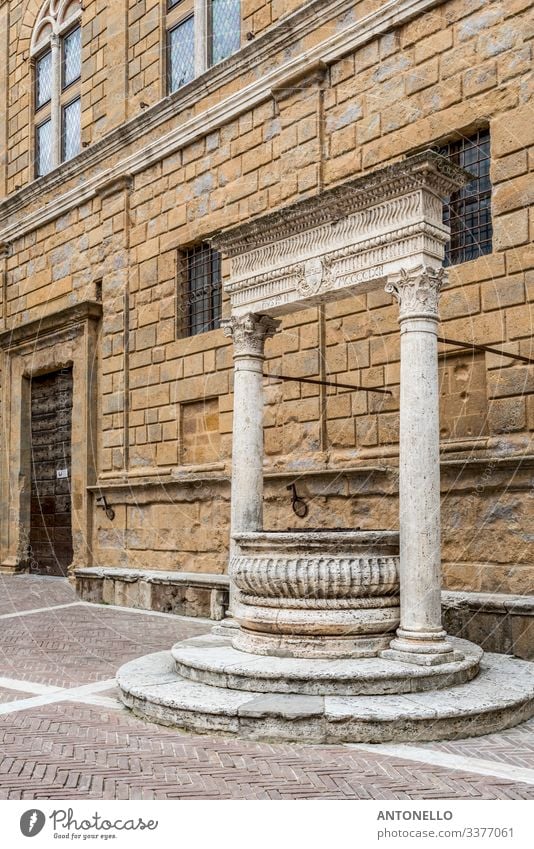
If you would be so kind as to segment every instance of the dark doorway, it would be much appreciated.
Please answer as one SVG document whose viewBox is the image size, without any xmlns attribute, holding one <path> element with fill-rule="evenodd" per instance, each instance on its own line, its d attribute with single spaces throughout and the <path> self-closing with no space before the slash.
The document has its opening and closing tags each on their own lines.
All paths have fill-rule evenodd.
<svg viewBox="0 0 534 849">
<path fill-rule="evenodd" d="M 31 382 L 31 512 L 29 564 L 32 572 L 49 575 L 66 575 L 73 557 L 71 511 L 71 436 L 72 414 L 72 368 L 67 368 L 56 372 L 33 378 Z"/>
</svg>

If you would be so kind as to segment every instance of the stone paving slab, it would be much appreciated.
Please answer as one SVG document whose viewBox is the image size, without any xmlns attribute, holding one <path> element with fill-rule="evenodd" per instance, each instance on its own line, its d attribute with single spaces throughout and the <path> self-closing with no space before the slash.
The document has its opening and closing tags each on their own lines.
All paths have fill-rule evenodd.
<svg viewBox="0 0 534 849">
<path fill-rule="evenodd" d="M 17 683 L 15 690 L 0 686 L 0 700 L 14 712 L 0 716 L 0 799 L 74 799 L 78 798 L 157 799 L 508 799 L 534 799 L 534 782 L 504 778 L 499 764 L 516 764 L 527 779 L 534 764 L 534 721 L 488 737 L 443 743 L 413 744 L 410 759 L 393 756 L 377 745 L 366 751 L 339 745 L 320 746 L 260 743 L 219 736 L 185 734 L 141 720 L 116 703 L 116 688 L 107 683 L 122 663 L 152 651 L 168 650 L 175 641 L 208 631 L 208 624 L 129 610 L 82 605 L 30 614 L 32 600 L 38 610 L 76 601 L 65 581 L 27 576 L 1 576 L 0 585 L 12 611 L 17 604 L 25 615 L 3 620 L 0 632 L 0 675 Z M 89 685 L 90 693 L 78 695 L 79 701 L 52 701 L 19 711 L 15 702 L 32 697 L 21 689 L 25 680 L 35 693 L 44 684 L 53 688 Z M 455 769 L 423 761 L 430 751 L 454 755 Z M 476 773 L 479 762 L 496 763 L 496 775 Z"/>
</svg>

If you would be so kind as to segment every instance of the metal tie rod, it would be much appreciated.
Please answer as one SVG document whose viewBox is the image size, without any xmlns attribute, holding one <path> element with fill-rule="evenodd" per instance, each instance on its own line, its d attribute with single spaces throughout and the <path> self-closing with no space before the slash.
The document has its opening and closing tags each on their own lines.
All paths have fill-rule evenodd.
<svg viewBox="0 0 534 849">
<path fill-rule="evenodd" d="M 296 377 L 279 374 L 264 373 L 264 377 L 272 378 L 277 380 L 286 381 L 293 381 L 317 385 L 348 389 L 352 390 L 378 393 L 392 396 L 392 394 L 390 390 L 379 388 L 369 388 L 361 386 L 333 381 L 329 381 L 311 378 Z"/>
<path fill-rule="evenodd" d="M 505 352 L 489 346 L 479 344 L 462 342 L 462 341 L 439 337 L 438 337 L 437 341 L 444 344 L 452 345 L 467 349 L 482 351 L 498 355 L 507 358 L 515 359 L 530 364 L 534 364 L 534 359 L 522 355 Z"/>
</svg>

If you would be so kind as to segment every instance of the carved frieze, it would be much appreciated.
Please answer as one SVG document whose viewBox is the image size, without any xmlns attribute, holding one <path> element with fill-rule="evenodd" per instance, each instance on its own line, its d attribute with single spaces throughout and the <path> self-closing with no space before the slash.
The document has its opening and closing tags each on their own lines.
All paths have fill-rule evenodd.
<svg viewBox="0 0 534 849">
<path fill-rule="evenodd" d="M 214 246 L 232 259 L 231 279 L 224 286 L 231 297 L 232 314 L 259 313 L 282 314 L 301 304 L 305 306 L 375 287 L 383 279 L 416 267 L 440 268 L 449 231 L 442 221 L 442 199 L 468 180 L 470 176 L 434 152 L 428 151 L 353 180 L 280 210 L 218 234 L 210 240 Z"/>
</svg>

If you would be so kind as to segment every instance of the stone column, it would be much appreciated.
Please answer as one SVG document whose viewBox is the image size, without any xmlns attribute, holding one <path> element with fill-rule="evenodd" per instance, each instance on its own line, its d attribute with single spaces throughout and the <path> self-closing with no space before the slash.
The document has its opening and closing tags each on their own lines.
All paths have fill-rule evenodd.
<svg viewBox="0 0 534 849">
<path fill-rule="evenodd" d="M 401 619 L 397 636 L 382 654 L 386 658 L 408 663 L 431 665 L 457 660 L 459 656 L 448 642 L 441 621 L 440 474 L 439 445 L 439 401 L 437 343 L 439 294 L 446 280 L 445 270 L 421 266 L 390 277 L 385 289 L 394 295 L 400 306 L 399 317 L 401 342 L 399 483 L 400 529 L 400 585 Z"/>
<path fill-rule="evenodd" d="M 234 399 L 232 465 L 230 559 L 235 551 L 233 535 L 240 532 L 252 532 L 262 530 L 263 522 L 263 369 L 265 340 L 276 332 L 280 322 L 265 315 L 250 313 L 242 317 L 233 317 L 222 322 L 225 335 L 232 337 L 234 345 Z M 232 587 L 230 595 L 232 601 Z"/>
</svg>

